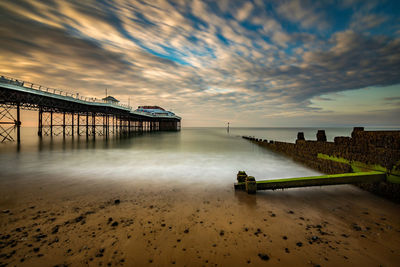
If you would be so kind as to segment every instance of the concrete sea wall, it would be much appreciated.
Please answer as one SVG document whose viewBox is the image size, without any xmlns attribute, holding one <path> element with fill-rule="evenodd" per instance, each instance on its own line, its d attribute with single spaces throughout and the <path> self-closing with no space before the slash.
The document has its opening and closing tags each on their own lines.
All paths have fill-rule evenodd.
<svg viewBox="0 0 400 267">
<path fill-rule="evenodd" d="M 290 157 L 297 161 L 302 163 L 311 168 L 327 174 L 336 174 L 354 172 L 356 167 L 359 171 L 372 170 L 382 170 L 389 174 L 399 174 L 400 166 L 400 131 L 366 131 L 361 127 L 355 127 L 351 137 L 335 137 L 333 142 L 326 142 L 325 130 L 319 130 L 317 134 L 317 141 L 304 140 L 304 134 L 300 132 L 295 143 L 291 143 L 268 140 L 251 137 L 243 137 L 263 147 Z M 358 184 L 358 186 L 366 190 L 393 200 L 400 203 L 400 184 L 396 182 L 391 182 L 387 181 L 383 182 L 370 184 Z M 396 180 L 400 177 L 396 176 L 392 176 Z"/>
</svg>

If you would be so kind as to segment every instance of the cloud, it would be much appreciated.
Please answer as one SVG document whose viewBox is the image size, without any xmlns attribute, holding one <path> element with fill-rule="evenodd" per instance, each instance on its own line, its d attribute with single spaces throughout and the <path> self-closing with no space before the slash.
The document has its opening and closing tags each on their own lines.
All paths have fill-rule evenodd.
<svg viewBox="0 0 400 267">
<path fill-rule="evenodd" d="M 112 0 L 108 1 L 21 1 L 0 1 L 0 73 L 54 87 L 65 88 L 92 96 L 101 97 L 105 89 L 125 103 L 129 97 L 134 105 L 157 104 L 173 110 L 195 124 L 207 118 L 224 121 L 223 116 L 235 116 L 238 122 L 247 123 L 246 116 L 260 122 L 267 119 L 304 116 L 304 114 L 325 114 L 326 110 L 312 107 L 312 101 L 321 95 L 372 86 L 383 86 L 400 83 L 400 38 L 395 35 L 376 35 L 366 32 L 352 23 L 350 19 L 346 29 L 334 30 L 330 33 L 315 33 L 315 29 L 322 30 L 332 27 L 325 16 L 327 11 L 321 9 L 322 4 L 305 1 L 287 1 L 269 4 L 258 1 L 248 1 L 238 6 L 230 1 L 149 1 Z M 376 28 L 382 27 L 372 16 L 367 21 Z M 289 27 L 287 21 L 299 24 L 300 30 Z M 375 14 L 371 8 L 365 14 Z M 216 106 L 221 112 L 215 115 Z M 355 10 L 351 18 L 358 16 Z"/>
<path fill-rule="evenodd" d="M 367 31 L 377 27 L 389 20 L 389 17 L 385 15 L 381 14 L 370 13 L 370 12 L 357 11 L 357 12 L 353 14 L 350 25 L 350 28 L 356 31 Z"/>
<path fill-rule="evenodd" d="M 385 97 L 384 100 L 389 102 L 394 101 L 399 101 L 400 100 L 400 96 L 398 97 Z"/>
<path fill-rule="evenodd" d="M 280 1 L 277 8 L 277 12 L 286 19 L 290 21 L 295 23 L 299 23 L 301 27 L 306 28 L 316 28 L 321 30 L 326 29 L 329 25 L 325 18 L 326 18 L 323 11 L 317 8 L 320 4 L 306 0 L 290 0 L 288 1 Z"/>
<path fill-rule="evenodd" d="M 236 19 L 240 21 L 242 21 L 249 17 L 249 16 L 253 9 L 253 6 L 251 2 L 245 2 L 241 8 L 239 9 L 238 10 L 236 14 Z"/>
</svg>

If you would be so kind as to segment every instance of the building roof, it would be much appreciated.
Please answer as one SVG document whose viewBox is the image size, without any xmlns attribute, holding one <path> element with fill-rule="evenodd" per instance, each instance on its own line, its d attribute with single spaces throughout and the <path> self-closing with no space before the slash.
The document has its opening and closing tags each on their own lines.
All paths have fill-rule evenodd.
<svg viewBox="0 0 400 267">
<path fill-rule="evenodd" d="M 121 102 L 115 98 L 111 96 L 108 96 L 102 99 L 103 100 L 109 102 Z"/>
<path fill-rule="evenodd" d="M 153 109 L 164 110 L 164 109 L 158 106 L 139 106 L 138 109 Z"/>
<path fill-rule="evenodd" d="M 136 111 L 144 112 L 149 113 L 155 115 L 161 115 L 174 116 L 175 114 L 173 112 L 167 111 L 164 109 L 158 106 L 139 106 L 137 110 Z"/>
</svg>

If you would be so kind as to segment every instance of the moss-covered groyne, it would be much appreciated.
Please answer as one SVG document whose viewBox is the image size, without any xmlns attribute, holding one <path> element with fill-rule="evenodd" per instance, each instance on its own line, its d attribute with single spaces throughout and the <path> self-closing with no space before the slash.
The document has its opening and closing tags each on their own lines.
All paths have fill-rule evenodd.
<svg viewBox="0 0 400 267">
<path fill-rule="evenodd" d="M 317 131 L 317 141 L 305 140 L 303 132 L 299 132 L 295 143 L 282 142 L 251 137 L 243 136 L 243 138 L 247 139 L 263 147 L 285 155 L 314 169 L 327 174 L 337 174 L 354 172 L 377 171 L 381 171 L 387 173 L 387 180 L 374 183 L 366 183 L 356 184 L 361 188 L 386 197 L 400 203 L 400 131 L 365 131 L 363 127 L 355 127 L 350 137 L 335 137 L 333 142 L 328 142 L 324 130 Z"/>
</svg>

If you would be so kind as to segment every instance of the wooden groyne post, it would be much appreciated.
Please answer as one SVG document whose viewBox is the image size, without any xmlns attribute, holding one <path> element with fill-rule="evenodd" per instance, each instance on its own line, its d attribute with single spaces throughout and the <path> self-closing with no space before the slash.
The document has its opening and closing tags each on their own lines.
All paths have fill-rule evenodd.
<svg viewBox="0 0 400 267">
<path fill-rule="evenodd" d="M 317 140 L 305 140 L 303 132 L 298 133 L 296 142 L 292 143 L 261 139 L 255 137 L 243 136 L 243 138 L 253 143 L 289 157 L 327 175 L 282 179 L 260 181 L 256 181 L 257 186 L 257 190 L 279 189 L 310 186 L 319 186 L 341 184 L 354 184 L 364 189 L 396 201 L 400 201 L 400 131 L 365 131 L 363 127 L 354 127 L 351 137 L 335 137 L 333 142 L 327 141 L 326 135 L 324 130 L 318 130 L 316 137 Z M 235 184 L 235 188 L 245 190 L 246 188 L 244 183 L 239 181 Z"/>
</svg>

